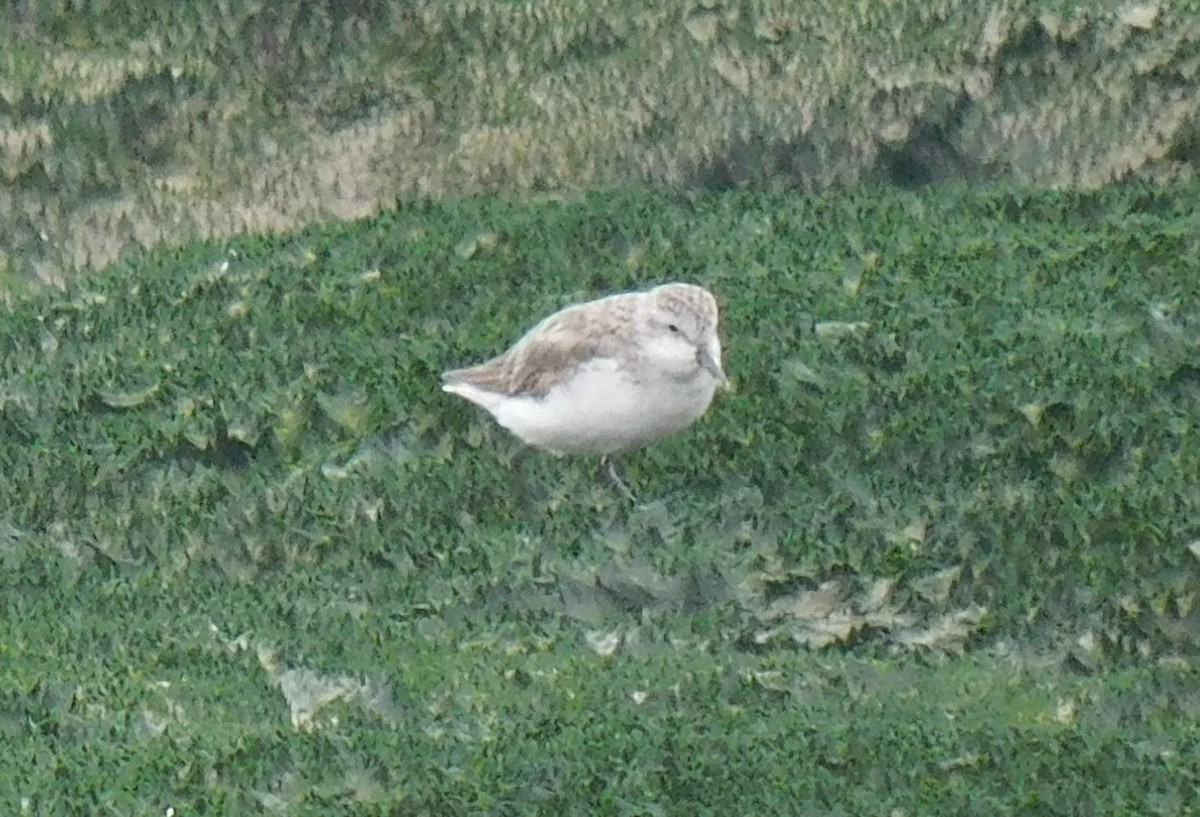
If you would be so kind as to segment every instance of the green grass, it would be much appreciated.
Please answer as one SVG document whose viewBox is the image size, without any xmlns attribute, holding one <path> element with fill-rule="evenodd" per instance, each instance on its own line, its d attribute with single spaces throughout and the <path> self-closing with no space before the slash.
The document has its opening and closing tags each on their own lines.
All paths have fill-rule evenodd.
<svg viewBox="0 0 1200 817">
<path fill-rule="evenodd" d="M 996 188 L 918 194 L 870 190 L 823 196 L 598 193 L 568 204 L 476 200 L 405 207 L 371 220 L 283 236 L 157 249 L 59 291 L 10 297 L 0 329 L 0 580 L 7 608 L 0 630 L 0 801 L 41 814 L 274 811 L 463 814 L 1194 813 L 1200 781 L 1196 680 L 1200 450 L 1196 440 L 1200 290 L 1195 186 L 1130 186 L 1094 193 L 1032 193 Z M 570 301 L 675 278 L 708 284 L 722 301 L 730 373 L 737 384 L 696 427 L 622 463 L 643 504 L 630 509 L 583 458 L 535 457 L 530 471 L 539 499 L 522 505 L 504 463 L 514 444 L 475 409 L 438 391 L 438 372 L 499 351 L 542 315 Z M 347 698 L 304 716 L 297 688 L 339 680 Z M 620 647 L 606 657 L 593 646 L 609 634 Z"/>
<path fill-rule="evenodd" d="M 5 727 L 14 748 L 2 788 L 7 801 L 32 795 L 36 813 L 66 813 L 253 812 L 276 797 L 298 813 L 384 812 L 385 808 L 429 814 L 586 813 L 891 813 L 1193 813 L 1199 777 L 1195 674 L 1167 668 L 1129 668 L 1086 678 L 1000 659 L 971 657 L 936 664 L 784 651 L 768 656 L 651 641 L 608 660 L 592 654 L 569 629 L 516 620 L 458 621 L 442 632 L 424 632 L 384 598 L 358 619 L 338 608 L 345 595 L 296 575 L 260 588 L 230 588 L 202 578 L 185 594 L 134 581 L 119 590 L 98 581 L 14 609 L 36 621 L 42 645 L 9 645 L 23 659 L 5 673 Z M 237 627 L 288 646 L 293 658 L 323 671 L 373 677 L 390 687 L 380 711 L 342 702 L 322 712 L 321 725 L 311 733 L 292 730 L 284 702 L 253 654 L 228 645 Z M 214 620 L 231 630 L 213 633 Z"/>
</svg>

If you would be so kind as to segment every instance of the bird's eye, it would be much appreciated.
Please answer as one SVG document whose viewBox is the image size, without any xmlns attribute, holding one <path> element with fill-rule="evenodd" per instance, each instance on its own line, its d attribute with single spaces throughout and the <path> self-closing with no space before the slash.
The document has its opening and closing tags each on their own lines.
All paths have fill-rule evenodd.
<svg viewBox="0 0 1200 817">
<path fill-rule="evenodd" d="M 669 324 L 667 328 L 670 332 L 675 333 L 679 332 L 678 326 L 674 324 Z"/>
</svg>

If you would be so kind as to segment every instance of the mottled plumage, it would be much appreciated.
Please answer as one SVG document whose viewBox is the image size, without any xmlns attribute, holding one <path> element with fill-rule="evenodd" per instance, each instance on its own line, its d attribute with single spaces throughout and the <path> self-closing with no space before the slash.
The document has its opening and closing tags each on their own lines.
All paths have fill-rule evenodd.
<svg viewBox="0 0 1200 817">
<path fill-rule="evenodd" d="M 596 319 L 594 307 L 600 300 L 569 307 L 544 319 L 506 352 L 482 364 L 473 367 L 446 372 L 443 376 L 447 391 L 453 392 L 456 384 L 467 383 L 481 389 L 509 396 L 543 397 L 560 381 L 586 360 L 599 357 L 619 358 L 629 342 L 628 332 L 623 332 L 621 324 L 629 320 L 633 311 L 628 295 L 617 295 L 603 300 L 610 309 L 611 329 L 601 334 L 595 332 Z"/>
</svg>

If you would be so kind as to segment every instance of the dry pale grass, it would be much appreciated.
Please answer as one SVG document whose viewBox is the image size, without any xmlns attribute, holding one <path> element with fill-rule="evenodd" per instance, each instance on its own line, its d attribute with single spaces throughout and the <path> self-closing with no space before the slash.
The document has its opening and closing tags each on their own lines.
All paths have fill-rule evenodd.
<svg viewBox="0 0 1200 817">
<path fill-rule="evenodd" d="M 1200 106 L 1200 13 L 1189 4 L 1102 3 L 1064 10 L 1046 0 L 1000 3 L 955 0 L 913 5 L 765 0 L 745 4 L 571 0 L 539 2 L 380 3 L 165 7 L 129 22 L 117 6 L 82 14 L 63 2 L 15 5 L 7 13 L 12 33 L 0 75 L 0 271 L 60 284 L 71 271 L 106 264 L 130 247 L 239 233 L 289 230 L 312 221 L 364 217 L 400 198 L 565 191 L 629 184 L 827 188 L 870 180 L 915 185 L 953 179 L 1007 179 L 1035 185 L 1094 187 L 1131 176 L 1168 182 L 1194 172 Z"/>
</svg>

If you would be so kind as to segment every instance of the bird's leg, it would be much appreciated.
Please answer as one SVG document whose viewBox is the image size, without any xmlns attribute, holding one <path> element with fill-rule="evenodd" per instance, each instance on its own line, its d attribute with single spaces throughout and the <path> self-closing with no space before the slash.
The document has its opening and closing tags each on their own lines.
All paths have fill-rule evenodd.
<svg viewBox="0 0 1200 817">
<path fill-rule="evenodd" d="M 636 498 L 632 492 L 618 474 L 614 463 L 612 459 L 609 455 L 603 455 L 601 459 L 601 467 L 613 483 L 624 496 L 632 503 L 636 503 Z"/>
</svg>

